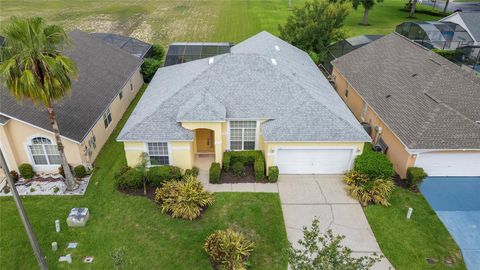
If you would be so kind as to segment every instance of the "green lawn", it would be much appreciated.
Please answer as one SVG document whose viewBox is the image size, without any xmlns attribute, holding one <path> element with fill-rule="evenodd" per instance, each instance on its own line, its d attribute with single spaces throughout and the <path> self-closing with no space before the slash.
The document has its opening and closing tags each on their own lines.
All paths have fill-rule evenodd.
<svg viewBox="0 0 480 270">
<path fill-rule="evenodd" d="M 284 23 L 290 13 L 287 0 L 150 0 L 137 1 L 121 0 L 115 1 L 65 0 L 0 0 L 0 5 L 3 9 L 0 13 L 0 23 L 6 22 L 11 15 L 22 16 L 42 16 L 52 23 L 59 23 L 68 29 L 79 28 L 86 31 L 109 32 L 115 32 L 136 37 L 146 41 L 162 43 L 166 45 L 173 41 L 225 41 L 238 42 L 262 30 L 266 30 L 278 35 L 278 25 Z M 363 15 L 363 9 L 352 10 L 344 25 L 350 36 L 362 34 L 387 34 L 393 32 L 396 25 L 407 20 L 407 13 L 401 10 L 406 0 L 389 0 L 382 3 L 376 4 L 370 12 L 370 26 L 359 25 Z M 422 14 L 416 14 L 418 20 L 436 20 L 440 17 Z M 301 6 L 305 0 L 291 0 L 295 6 Z M 418 5 L 419 10 L 431 10 L 431 7 Z"/>
<path fill-rule="evenodd" d="M 365 208 L 367 218 L 384 254 L 397 270 L 452 269 L 466 269 L 459 249 L 451 236 L 428 203 L 420 193 L 414 193 L 397 187 L 392 195 L 390 208 L 377 205 L 372 205 Z M 441 262 L 445 256 L 455 257 L 457 261 L 456 267 L 448 267 Z M 414 210 L 411 220 L 406 219 L 407 208 L 411 206 Z M 436 258 L 439 262 L 435 265 L 428 265 L 426 259 L 428 258 Z"/>
<path fill-rule="evenodd" d="M 215 193 L 216 201 L 197 222 L 173 219 L 160 212 L 159 206 L 146 198 L 124 195 L 114 190 L 113 174 L 120 167 L 126 164 L 122 143 L 114 142 L 118 128 L 110 138 L 96 161 L 96 169 L 85 196 L 58 197 L 50 196 L 30 196 L 23 199 L 28 214 L 51 269 L 113 269 L 113 263 L 109 255 L 109 250 L 124 247 L 131 266 L 126 269 L 209 269 L 209 261 L 203 250 L 203 244 L 206 237 L 215 230 L 235 226 L 241 229 L 256 242 L 256 247 L 251 257 L 252 269 L 286 269 L 287 263 L 282 251 L 288 244 L 278 194 L 258 193 Z M 33 254 L 24 231 L 12 198 L 0 198 L 0 269 L 34 269 L 36 264 Z M 91 212 L 91 219 L 85 228 L 68 229 L 65 220 L 69 210 L 74 207 L 88 207 Z M 78 249 L 71 251 L 74 262 L 70 267 L 67 263 L 57 263 L 58 256 L 67 254 L 66 246 L 68 242 L 79 242 Z M 132 104 L 119 125 L 123 125 L 141 95 L 140 93 Z M 54 219 L 62 220 L 62 232 L 58 234 L 54 231 Z M 84 256 L 94 256 L 94 264 L 88 265 L 80 262 Z M 59 250 L 53 253 L 49 245 L 54 241 L 59 242 Z"/>
</svg>

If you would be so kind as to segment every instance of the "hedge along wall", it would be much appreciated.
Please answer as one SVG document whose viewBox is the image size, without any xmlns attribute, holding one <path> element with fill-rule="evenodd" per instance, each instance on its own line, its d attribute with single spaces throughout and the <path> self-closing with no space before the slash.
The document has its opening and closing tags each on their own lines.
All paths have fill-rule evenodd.
<svg viewBox="0 0 480 270">
<path fill-rule="evenodd" d="M 254 167 L 255 177 L 257 180 L 261 180 L 265 178 L 265 159 L 262 151 L 256 150 L 249 150 L 245 151 L 228 151 L 224 152 L 223 159 L 223 169 L 226 171 L 230 170 L 232 164 L 236 162 L 240 162 L 246 165 L 253 165 Z"/>
</svg>

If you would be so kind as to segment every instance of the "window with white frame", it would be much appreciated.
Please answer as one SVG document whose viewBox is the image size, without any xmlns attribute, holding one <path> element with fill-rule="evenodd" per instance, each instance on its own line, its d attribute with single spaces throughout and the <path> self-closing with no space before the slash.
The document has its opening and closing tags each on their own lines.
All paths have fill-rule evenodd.
<svg viewBox="0 0 480 270">
<path fill-rule="evenodd" d="M 107 110 L 103 115 L 103 119 L 105 127 L 106 129 L 112 121 L 111 112 L 110 114 L 110 110 L 108 107 Z"/>
<path fill-rule="evenodd" d="M 151 142 L 153 143 L 148 143 L 148 153 L 150 161 L 150 165 L 154 166 L 161 165 L 169 165 L 168 144 L 169 143 L 163 142 Z"/>
<path fill-rule="evenodd" d="M 61 164 L 61 159 L 59 154 L 57 145 L 53 144 L 50 139 L 43 137 L 36 137 L 31 139 L 28 146 L 34 165 L 57 165 Z"/>
<path fill-rule="evenodd" d="M 256 133 L 256 127 L 257 125 L 256 121 L 230 121 L 230 150 L 251 150 L 255 149 Z"/>
</svg>

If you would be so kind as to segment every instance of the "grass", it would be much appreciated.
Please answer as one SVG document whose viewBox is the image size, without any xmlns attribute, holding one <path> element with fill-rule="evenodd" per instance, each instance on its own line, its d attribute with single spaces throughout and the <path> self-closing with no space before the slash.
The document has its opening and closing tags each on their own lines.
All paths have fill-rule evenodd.
<svg viewBox="0 0 480 270">
<path fill-rule="evenodd" d="M 51 196 L 30 196 L 22 198 L 28 214 L 50 268 L 55 269 L 113 269 L 113 262 L 108 252 L 122 247 L 126 249 L 126 259 L 130 265 L 126 269 L 208 269 L 210 265 L 207 256 L 203 250 L 203 245 L 207 236 L 216 230 L 233 226 L 241 229 L 256 242 L 256 247 L 251 257 L 252 269 L 286 269 L 287 263 L 282 251 L 288 244 L 278 194 L 258 193 L 215 193 L 216 202 L 210 206 L 200 220 L 192 221 L 173 219 L 160 212 L 159 206 L 146 198 L 124 195 L 114 189 L 114 172 L 126 163 L 122 144 L 114 141 L 119 131 L 134 108 L 145 88 L 143 88 L 131 105 L 115 131 L 109 139 L 96 161 L 96 167 L 86 194 L 82 196 L 59 197 Z M 0 198 L 0 264 L 2 269 L 35 269 L 36 263 L 33 254 L 20 220 L 12 198 Z M 72 207 L 88 207 L 91 212 L 91 219 L 85 228 L 67 228 L 65 218 Z M 73 258 L 73 264 L 57 263 L 58 257 L 71 251 Z M 84 256 L 95 256 L 92 266 L 81 262 Z M 55 219 L 61 219 L 62 231 L 57 234 L 54 228 Z M 67 242 L 78 242 L 78 248 L 74 250 L 66 250 Z M 59 251 L 53 252 L 50 246 L 53 241 L 59 242 Z"/>
<path fill-rule="evenodd" d="M 86 31 L 109 32 L 115 32 L 139 38 L 146 41 L 167 45 L 173 41 L 224 41 L 239 42 L 263 30 L 278 34 L 278 25 L 284 23 L 291 12 L 288 8 L 288 0 L 181 0 L 157 0 L 131 1 L 127 0 L 109 1 L 74 0 L 69 1 L 57 0 L 21 0 L 0 0 L 0 5 L 3 9 L 0 13 L 0 23 L 4 23 L 11 16 L 43 16 L 48 22 L 62 25 L 68 29 L 78 28 Z M 374 6 L 369 15 L 370 26 L 360 25 L 363 14 L 363 8 L 351 11 L 345 22 L 345 29 L 349 36 L 364 34 L 387 34 L 393 32 L 396 25 L 404 21 L 412 20 L 407 17 L 407 12 L 401 10 L 405 4 L 405 0 L 389 0 Z M 416 20 L 438 20 L 439 17 L 426 14 L 416 13 Z M 429 11 L 433 8 L 418 4 L 418 11 Z M 293 0 L 294 6 L 301 6 L 306 0 Z"/>
<path fill-rule="evenodd" d="M 371 227 L 382 250 L 385 255 L 397 270 L 452 269 L 466 269 L 463 261 L 461 258 L 461 252 L 451 236 L 428 203 L 420 193 L 415 193 L 398 187 L 393 193 L 390 201 L 392 205 L 388 207 L 376 205 L 367 206 L 364 210 Z M 444 264 L 443 260 L 445 256 L 454 257 L 457 261 L 455 267 L 449 267 Z M 409 207 L 413 207 L 414 211 L 410 220 L 406 220 L 406 214 Z M 426 260 L 428 258 L 435 258 L 439 262 L 435 265 L 429 265 Z"/>
</svg>

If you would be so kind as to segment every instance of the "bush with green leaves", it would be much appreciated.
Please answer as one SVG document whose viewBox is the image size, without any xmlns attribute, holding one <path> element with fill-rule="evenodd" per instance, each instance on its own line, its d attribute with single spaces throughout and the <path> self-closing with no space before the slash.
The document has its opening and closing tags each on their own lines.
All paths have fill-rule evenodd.
<svg viewBox="0 0 480 270">
<path fill-rule="evenodd" d="M 142 172 L 133 168 L 125 167 L 118 170 L 120 171 L 115 174 L 115 184 L 118 189 L 134 189 L 141 188 L 144 184 Z"/>
<path fill-rule="evenodd" d="M 234 163 L 232 167 L 232 171 L 234 175 L 242 177 L 246 175 L 246 171 L 245 166 L 242 162 L 238 161 Z"/>
<path fill-rule="evenodd" d="M 25 163 L 23 163 L 18 167 L 19 171 L 21 177 L 25 179 L 30 179 L 34 177 L 35 175 L 35 173 L 31 164 Z"/>
<path fill-rule="evenodd" d="M 410 188 L 418 188 L 418 185 L 421 184 L 424 179 L 428 176 L 423 169 L 424 168 L 418 167 L 411 167 L 407 168 L 407 174 L 406 172 L 407 177 L 406 179 L 407 183 Z"/>
<path fill-rule="evenodd" d="M 161 61 L 163 61 L 164 55 L 165 55 L 165 51 L 162 45 L 158 44 L 153 44 L 152 47 L 152 54 L 151 58 Z"/>
<path fill-rule="evenodd" d="M 210 183 L 218 183 L 220 180 L 221 172 L 221 168 L 219 163 L 212 163 L 209 172 L 209 179 Z"/>
<path fill-rule="evenodd" d="M 374 151 L 371 144 L 365 144 L 363 153 L 355 159 L 354 170 L 358 172 L 362 173 L 372 179 L 382 178 L 383 179 L 389 179 L 393 176 L 394 172 L 393 165 L 384 153 Z"/>
<path fill-rule="evenodd" d="M 74 173 L 76 177 L 81 178 L 85 177 L 87 175 L 87 171 L 86 169 L 83 165 L 79 165 L 75 167 L 74 168 Z"/>
<path fill-rule="evenodd" d="M 190 176 L 184 180 L 167 182 L 161 187 L 156 189 L 155 196 L 155 201 L 161 204 L 161 212 L 170 214 L 174 218 L 179 218 L 192 220 L 200 216 L 203 210 L 207 207 L 213 204 L 214 200 L 213 194 L 205 190 L 202 184 L 196 177 Z"/>
<path fill-rule="evenodd" d="M 243 234 L 232 229 L 228 229 L 224 230 L 219 230 L 208 236 L 204 245 L 204 249 L 208 255 L 214 269 L 231 270 L 243 270 L 247 269 L 245 261 L 246 262 L 254 248 L 254 243 L 245 237 Z"/>
<path fill-rule="evenodd" d="M 223 166 L 225 171 L 228 171 L 235 163 L 240 162 L 244 164 L 245 166 L 249 165 L 253 165 L 254 167 L 255 178 L 258 180 L 261 180 L 265 178 L 265 161 L 262 151 L 248 150 L 246 151 L 230 151 L 224 152 L 223 161 Z"/>
<path fill-rule="evenodd" d="M 148 182 L 149 182 L 151 186 L 155 186 L 156 187 L 160 186 L 166 182 L 167 181 L 176 180 L 180 180 L 182 177 L 181 173 L 181 169 L 179 167 L 167 165 L 163 165 L 165 166 L 158 166 L 152 167 L 148 170 L 147 175 Z"/>
<path fill-rule="evenodd" d="M 394 184 L 391 179 L 387 180 L 378 178 L 373 180 L 363 173 L 352 170 L 345 174 L 343 179 L 346 184 L 345 188 L 348 194 L 352 197 L 360 202 L 364 207 L 371 203 L 375 204 L 379 204 L 385 206 L 389 206 L 390 204 L 388 201 L 392 192 L 394 188 Z"/>
<path fill-rule="evenodd" d="M 197 177 L 199 174 L 199 168 L 194 166 L 193 165 L 192 169 L 186 169 L 184 175 L 186 177 L 192 176 Z"/>
<path fill-rule="evenodd" d="M 162 66 L 162 61 L 152 58 L 146 58 L 143 63 L 141 67 L 141 73 L 143 76 L 145 82 L 150 82 L 158 69 Z"/>
<path fill-rule="evenodd" d="M 350 248 L 341 245 L 341 241 L 346 237 L 341 235 L 334 235 L 330 228 L 324 235 L 321 231 L 319 219 L 314 219 L 311 228 L 303 227 L 303 239 L 298 240 L 299 248 L 294 248 L 291 243 L 288 252 L 288 262 L 292 270 L 317 269 L 360 270 L 370 270 L 375 264 L 381 260 L 382 256 L 375 253 L 371 256 L 354 257 Z"/>
<path fill-rule="evenodd" d="M 277 166 L 270 166 L 268 169 L 268 180 L 271 182 L 277 182 L 279 175 L 279 170 Z"/>
</svg>

